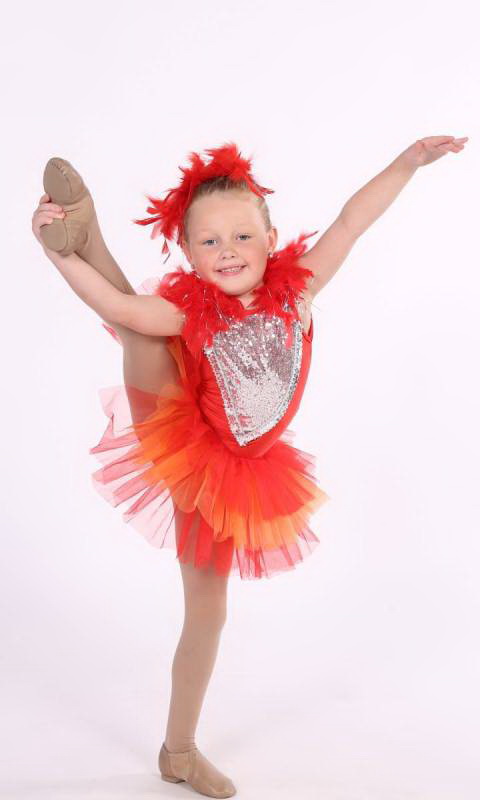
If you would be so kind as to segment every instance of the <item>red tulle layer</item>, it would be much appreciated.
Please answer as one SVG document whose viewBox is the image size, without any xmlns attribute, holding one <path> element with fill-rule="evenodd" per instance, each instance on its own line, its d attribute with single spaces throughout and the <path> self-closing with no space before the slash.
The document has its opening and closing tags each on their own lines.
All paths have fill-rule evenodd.
<svg viewBox="0 0 480 800">
<path fill-rule="evenodd" d="M 313 551 L 319 540 L 309 526 L 310 517 L 329 497 L 316 483 L 314 457 L 290 444 L 294 434 L 288 429 L 262 457 L 237 456 L 224 444 L 216 431 L 206 423 L 187 385 L 170 383 L 155 395 L 132 386 L 118 385 L 99 389 L 100 401 L 109 422 L 98 444 L 90 450 L 102 465 L 92 475 L 93 485 L 112 506 L 127 504 L 121 516 L 156 547 L 174 548 L 180 561 L 201 568 L 212 569 L 219 575 L 238 574 L 242 579 L 268 577 L 293 567 Z"/>
</svg>

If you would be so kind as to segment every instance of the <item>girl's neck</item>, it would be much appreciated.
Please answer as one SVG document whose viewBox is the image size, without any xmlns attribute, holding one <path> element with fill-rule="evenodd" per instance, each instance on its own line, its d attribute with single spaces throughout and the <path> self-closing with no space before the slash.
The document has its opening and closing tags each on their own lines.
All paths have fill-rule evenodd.
<svg viewBox="0 0 480 800">
<path fill-rule="evenodd" d="M 238 299 L 247 310 L 254 302 L 255 300 L 254 290 L 258 288 L 264 284 L 263 279 L 260 279 L 257 284 L 248 291 L 241 295 L 235 295 Z"/>
</svg>

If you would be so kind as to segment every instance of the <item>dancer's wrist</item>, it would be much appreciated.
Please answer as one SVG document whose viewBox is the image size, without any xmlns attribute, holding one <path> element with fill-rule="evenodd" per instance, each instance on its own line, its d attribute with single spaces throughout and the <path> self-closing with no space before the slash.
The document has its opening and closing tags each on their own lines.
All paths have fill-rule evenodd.
<svg viewBox="0 0 480 800">
<path fill-rule="evenodd" d="M 46 256 L 57 268 L 60 267 L 68 257 L 60 255 L 58 252 L 50 249 L 43 244 L 43 250 Z"/>
</svg>

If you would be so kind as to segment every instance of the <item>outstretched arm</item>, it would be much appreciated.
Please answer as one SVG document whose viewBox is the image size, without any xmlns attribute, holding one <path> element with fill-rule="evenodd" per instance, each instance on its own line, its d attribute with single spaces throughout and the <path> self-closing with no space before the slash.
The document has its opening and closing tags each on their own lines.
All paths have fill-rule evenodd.
<svg viewBox="0 0 480 800">
<path fill-rule="evenodd" d="M 119 324 L 143 334 L 154 336 L 166 336 L 180 334 L 185 318 L 184 314 L 177 306 L 158 295 L 148 295 L 126 294 L 115 287 L 95 269 L 75 252 L 67 256 L 61 256 L 56 252 L 44 247 L 45 253 L 77 295 L 99 315 L 103 320 L 112 324 Z"/>
<path fill-rule="evenodd" d="M 434 136 L 418 140 L 404 151 L 389 165 L 354 194 L 345 204 L 337 218 L 312 248 L 299 258 L 300 265 L 309 269 L 315 274 L 310 280 L 308 290 L 312 298 L 332 278 L 346 258 L 357 238 L 375 222 L 391 204 L 419 167 L 433 162 L 448 152 L 458 152 L 462 150 L 467 137 L 456 139 L 452 136 Z"/>
</svg>

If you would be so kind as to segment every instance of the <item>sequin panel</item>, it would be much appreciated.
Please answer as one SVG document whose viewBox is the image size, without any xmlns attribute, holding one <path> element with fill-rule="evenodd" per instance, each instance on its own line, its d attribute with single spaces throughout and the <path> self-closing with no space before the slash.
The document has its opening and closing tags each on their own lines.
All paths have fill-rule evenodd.
<svg viewBox="0 0 480 800">
<path fill-rule="evenodd" d="M 273 428 L 286 412 L 298 382 L 302 355 L 302 324 L 297 319 L 292 322 L 292 347 L 286 347 L 287 330 L 283 318 L 259 312 L 248 316 L 242 320 L 232 320 L 228 330 L 215 333 L 211 346 L 204 346 L 203 350 L 211 365 L 219 387 L 229 426 L 239 445 L 245 445 Z"/>
</svg>

